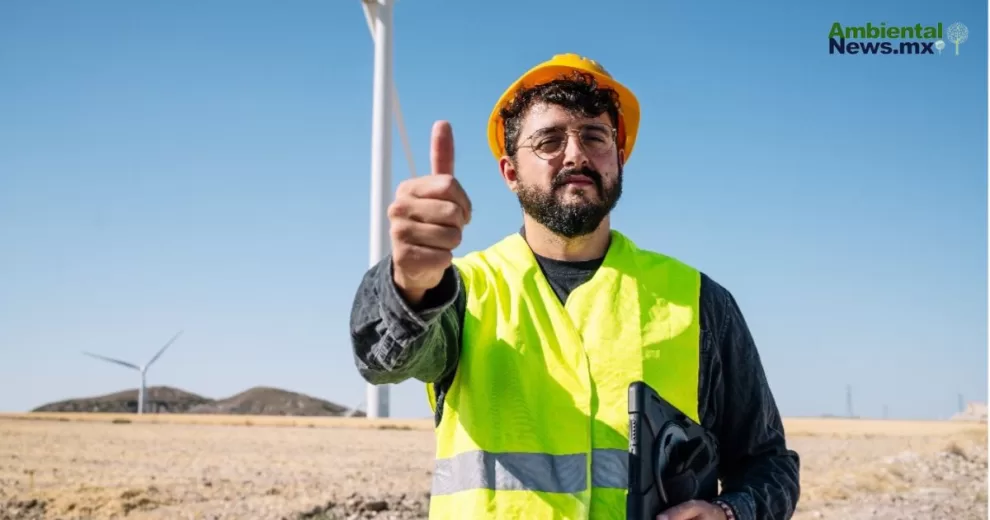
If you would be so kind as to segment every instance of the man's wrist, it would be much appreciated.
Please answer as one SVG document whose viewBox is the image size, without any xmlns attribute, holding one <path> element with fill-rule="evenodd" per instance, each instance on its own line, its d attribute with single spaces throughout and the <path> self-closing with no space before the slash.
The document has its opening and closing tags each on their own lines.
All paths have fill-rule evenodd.
<svg viewBox="0 0 990 520">
<path fill-rule="evenodd" d="M 717 499 L 712 501 L 713 504 L 718 507 L 722 510 L 725 516 L 726 520 L 737 520 L 735 513 L 731 505 L 721 500 Z"/>
<path fill-rule="evenodd" d="M 718 502 L 727 505 L 733 515 L 733 520 L 757 520 L 755 513 L 755 507 L 752 495 L 747 492 L 741 491 L 727 491 L 723 490 L 723 493 L 715 497 L 712 502 Z"/>
</svg>

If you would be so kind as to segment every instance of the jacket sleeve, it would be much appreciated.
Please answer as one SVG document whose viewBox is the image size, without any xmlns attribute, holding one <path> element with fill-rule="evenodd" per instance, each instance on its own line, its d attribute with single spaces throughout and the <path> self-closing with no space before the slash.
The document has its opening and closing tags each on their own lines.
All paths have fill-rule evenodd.
<svg viewBox="0 0 990 520">
<path fill-rule="evenodd" d="M 722 494 L 719 498 L 732 507 L 739 520 L 787 520 L 794 514 L 800 491 L 798 454 L 787 447 L 783 424 L 754 341 L 735 299 L 726 289 L 718 287 L 716 301 L 720 302 L 715 336 L 717 365 L 713 371 L 716 381 L 713 389 L 714 407 L 718 410 L 716 427 L 720 448 L 720 475 L 722 483 Z"/>
<path fill-rule="evenodd" d="M 387 257 L 366 272 L 356 292 L 350 318 L 351 343 L 356 367 L 363 378 L 373 384 L 396 384 L 411 378 L 427 383 L 436 382 L 456 369 L 460 349 L 459 342 L 461 318 L 455 304 L 462 291 L 460 277 L 455 267 L 448 268 L 438 286 L 427 293 L 420 305 L 414 310 L 401 296 L 393 281 L 391 255 Z"/>
</svg>

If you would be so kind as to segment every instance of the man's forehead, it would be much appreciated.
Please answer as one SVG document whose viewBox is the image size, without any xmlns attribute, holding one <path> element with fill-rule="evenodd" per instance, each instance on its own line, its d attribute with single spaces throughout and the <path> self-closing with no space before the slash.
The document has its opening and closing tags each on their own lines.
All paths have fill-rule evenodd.
<svg viewBox="0 0 990 520">
<path fill-rule="evenodd" d="M 569 111 L 558 105 L 542 102 L 533 105 L 527 112 L 523 121 L 522 129 L 524 134 L 548 127 L 559 127 L 591 123 L 610 124 L 608 113 L 603 113 L 596 117 L 588 117 L 578 112 Z"/>
</svg>

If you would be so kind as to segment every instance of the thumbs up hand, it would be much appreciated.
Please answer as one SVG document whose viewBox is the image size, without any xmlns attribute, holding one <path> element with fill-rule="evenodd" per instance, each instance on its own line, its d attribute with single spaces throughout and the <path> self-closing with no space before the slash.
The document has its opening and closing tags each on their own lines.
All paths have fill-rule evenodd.
<svg viewBox="0 0 990 520">
<path fill-rule="evenodd" d="M 439 284 L 445 270 L 452 264 L 452 251 L 460 244 L 463 227 L 471 220 L 471 202 L 454 175 L 454 146 L 451 126 L 445 121 L 438 121 L 433 126 L 431 138 L 431 175 L 405 180 L 398 186 L 395 198 L 388 210 L 392 243 L 393 280 L 408 303 L 415 306 L 421 301 L 426 292 Z"/>
</svg>

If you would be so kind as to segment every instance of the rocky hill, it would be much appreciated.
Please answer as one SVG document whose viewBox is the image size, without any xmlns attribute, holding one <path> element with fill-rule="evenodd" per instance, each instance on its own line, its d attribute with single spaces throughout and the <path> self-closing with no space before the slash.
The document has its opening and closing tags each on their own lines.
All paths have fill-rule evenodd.
<svg viewBox="0 0 990 520">
<path fill-rule="evenodd" d="M 138 405 L 138 389 L 133 389 L 100 396 L 65 400 L 47 404 L 31 410 L 37 412 L 88 412 L 111 413 L 136 413 Z M 184 413 L 194 406 L 214 402 L 211 399 L 179 389 L 165 386 L 147 387 L 146 404 L 146 411 L 153 413 Z"/>
<path fill-rule="evenodd" d="M 196 405 L 189 409 L 189 413 L 248 415 L 281 415 L 304 416 L 338 416 L 347 414 L 349 410 L 345 407 L 331 402 L 311 397 L 306 395 L 269 387 L 255 387 L 225 399 Z"/>
<path fill-rule="evenodd" d="M 147 387 L 146 413 L 174 413 L 307 416 L 341 416 L 351 412 L 348 408 L 332 402 L 306 395 L 270 387 L 255 387 L 228 398 L 216 400 L 175 388 L 165 386 Z M 31 411 L 38 412 L 89 412 L 112 413 L 137 413 L 138 389 L 133 389 L 101 396 L 65 400 L 43 405 Z M 363 412 L 357 412 L 356 416 L 364 416 Z"/>
</svg>

